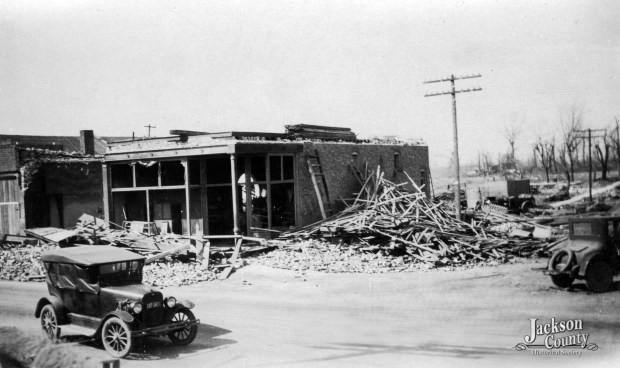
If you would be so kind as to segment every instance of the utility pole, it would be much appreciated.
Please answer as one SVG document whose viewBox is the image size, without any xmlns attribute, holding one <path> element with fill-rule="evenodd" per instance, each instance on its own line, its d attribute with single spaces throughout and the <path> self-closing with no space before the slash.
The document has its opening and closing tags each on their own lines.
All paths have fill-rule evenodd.
<svg viewBox="0 0 620 368">
<path fill-rule="evenodd" d="M 453 129 L 455 173 L 456 177 L 455 200 L 456 220 L 461 220 L 460 189 L 460 169 L 459 165 L 458 142 L 457 116 L 456 109 L 456 94 L 470 92 L 479 91 L 483 90 L 479 87 L 471 89 L 462 89 L 458 91 L 455 88 L 455 80 L 477 78 L 481 78 L 480 74 L 476 75 L 456 77 L 453 75 L 443 79 L 433 80 L 422 82 L 426 84 L 444 82 L 450 81 L 451 85 L 451 91 L 447 91 L 434 93 L 425 94 L 425 97 L 428 97 L 444 95 L 452 95 L 452 101 Z"/>
<path fill-rule="evenodd" d="M 579 136 L 576 138 L 588 139 L 588 150 L 589 172 L 589 198 L 591 204 L 593 202 L 592 193 L 592 171 L 591 148 L 591 142 L 592 138 L 601 138 L 605 136 L 592 136 L 592 132 L 602 131 L 605 132 L 605 129 L 589 129 L 585 130 L 576 130 L 576 132 L 581 133 L 587 133 L 587 137 L 585 136 Z"/>
<path fill-rule="evenodd" d="M 149 124 L 150 125 L 144 126 L 148 128 L 148 136 L 150 139 L 151 133 L 151 128 L 156 128 L 156 126 L 153 126 Z"/>
</svg>

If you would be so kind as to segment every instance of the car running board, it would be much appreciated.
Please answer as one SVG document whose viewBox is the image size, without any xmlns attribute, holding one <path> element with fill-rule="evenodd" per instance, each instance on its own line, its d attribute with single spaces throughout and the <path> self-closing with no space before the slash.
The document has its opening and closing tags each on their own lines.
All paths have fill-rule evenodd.
<svg viewBox="0 0 620 368">
<path fill-rule="evenodd" d="M 96 329 L 89 328 L 81 326 L 74 324 L 68 324 L 64 325 L 59 325 L 58 328 L 59 331 L 58 334 L 59 337 L 62 332 L 65 335 L 82 335 L 90 337 L 94 337 L 97 331 Z"/>
</svg>

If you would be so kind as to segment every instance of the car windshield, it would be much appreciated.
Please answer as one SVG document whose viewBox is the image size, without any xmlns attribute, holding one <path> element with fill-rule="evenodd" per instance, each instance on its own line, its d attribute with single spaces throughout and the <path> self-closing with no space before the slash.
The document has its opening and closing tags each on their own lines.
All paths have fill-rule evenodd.
<svg viewBox="0 0 620 368">
<path fill-rule="evenodd" d="M 102 286 L 107 285 L 112 286 L 138 282 L 138 283 L 142 281 L 142 261 L 127 261 L 125 262 L 118 262 L 100 265 L 98 266 L 99 270 L 99 281 Z"/>
</svg>

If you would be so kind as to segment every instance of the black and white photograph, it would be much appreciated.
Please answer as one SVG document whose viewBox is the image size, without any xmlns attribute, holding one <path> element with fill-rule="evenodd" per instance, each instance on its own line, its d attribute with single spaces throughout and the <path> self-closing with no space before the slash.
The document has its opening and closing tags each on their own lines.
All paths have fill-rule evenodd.
<svg viewBox="0 0 620 368">
<path fill-rule="evenodd" d="M 0 0 L 0 368 L 337 367 L 611 367 L 620 364 L 620 43 L 619 1 L 389 0 Z"/>
</svg>

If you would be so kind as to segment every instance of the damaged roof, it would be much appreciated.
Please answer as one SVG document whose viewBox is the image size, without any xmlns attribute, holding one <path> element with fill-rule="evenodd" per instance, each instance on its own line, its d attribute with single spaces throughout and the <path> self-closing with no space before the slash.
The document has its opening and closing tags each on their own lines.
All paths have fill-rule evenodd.
<svg viewBox="0 0 620 368">
<path fill-rule="evenodd" d="M 24 135 L 10 135 L 0 134 L 0 146 L 15 146 L 27 148 L 39 148 L 51 150 L 70 152 L 81 152 L 81 140 L 80 136 L 46 136 Z M 108 143 L 129 139 L 126 137 L 98 137 L 94 136 L 94 149 L 96 154 L 104 154 Z"/>
</svg>

